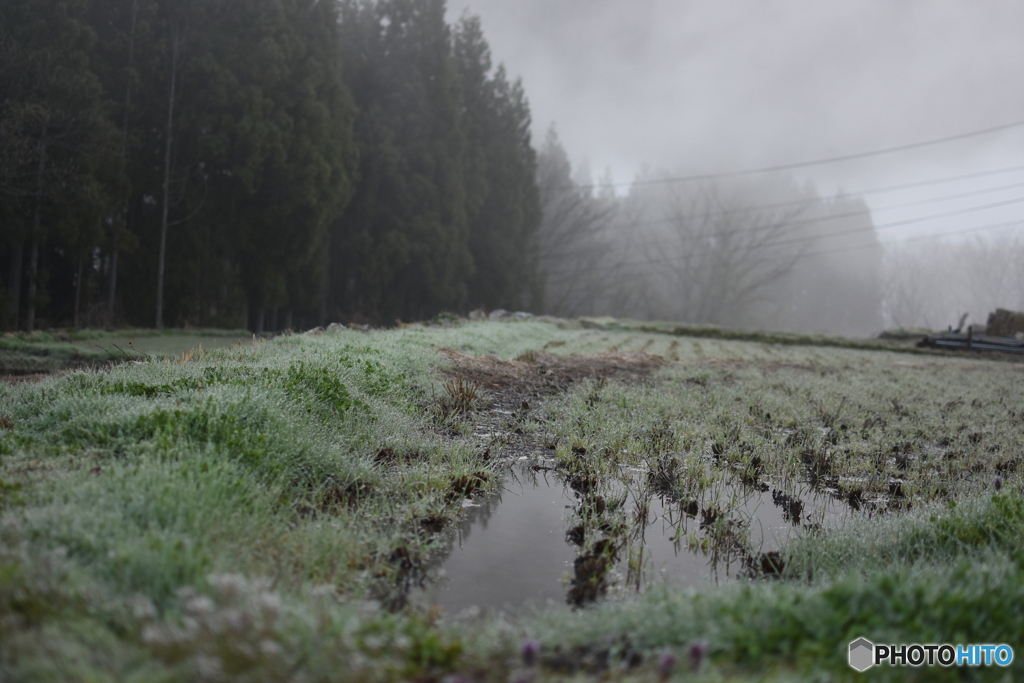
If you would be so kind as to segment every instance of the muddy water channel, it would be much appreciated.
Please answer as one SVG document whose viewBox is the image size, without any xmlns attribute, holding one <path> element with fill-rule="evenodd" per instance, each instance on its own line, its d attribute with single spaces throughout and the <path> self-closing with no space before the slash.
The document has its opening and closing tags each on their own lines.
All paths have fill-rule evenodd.
<svg viewBox="0 0 1024 683">
<path fill-rule="evenodd" d="M 727 445 L 707 442 L 697 458 L 665 447 L 648 457 L 616 459 L 598 444 L 588 447 L 549 432 L 556 419 L 544 407 L 550 398 L 585 378 L 614 379 L 630 384 L 641 382 L 664 361 L 644 354 L 612 354 L 556 358 L 542 354 L 511 362 L 491 357 L 471 357 L 448 351 L 459 372 L 450 390 L 472 383 L 487 390 L 490 402 L 467 418 L 479 447 L 500 464 L 501 483 L 496 492 L 465 498 L 460 522 L 441 531 L 440 546 L 409 599 L 418 604 L 441 606 L 451 616 L 473 607 L 511 612 L 549 601 L 580 606 L 608 597 L 642 591 L 663 581 L 686 588 L 780 573 L 785 559 L 778 551 L 789 536 L 836 524 L 852 508 L 836 488 L 823 483 L 810 467 L 803 476 L 774 481 L 750 458 L 744 470 L 729 462 Z M 695 487 L 680 485 L 684 480 L 701 482 Z"/>
<path fill-rule="evenodd" d="M 453 367 L 442 426 L 461 439 L 471 434 L 488 469 L 491 494 L 474 493 L 462 502 L 464 513 L 456 524 L 438 530 L 428 562 L 415 566 L 419 587 L 411 599 L 455 615 L 470 607 L 517 611 L 528 605 L 550 601 L 577 606 L 642 591 L 660 583 L 691 588 L 783 574 L 791 577 L 798 567 L 786 567 L 785 545 L 796 537 L 841 524 L 844 517 L 898 514 L 920 503 L 955 498 L 1015 472 L 1020 438 L 1010 427 L 974 428 L 983 413 L 993 426 L 1005 424 L 1004 396 L 994 400 L 987 390 L 969 400 L 948 400 L 945 388 L 956 384 L 963 369 L 897 365 L 883 358 L 866 378 L 854 367 L 775 362 L 684 364 L 654 375 L 667 361 L 641 352 L 554 356 L 538 350 L 509 361 L 491 356 L 473 357 L 448 348 Z M 457 407 L 472 404 L 468 387 L 478 388 L 484 399 L 459 413 Z"/>
<path fill-rule="evenodd" d="M 702 506 L 698 501 L 679 501 L 653 492 L 641 472 L 623 472 L 621 479 L 594 490 L 555 469 L 553 462 L 523 456 L 510 470 L 499 493 L 465 501 L 466 512 L 460 524 L 446 532 L 450 550 L 438 557 L 433 577 L 413 600 L 439 606 L 453 616 L 469 608 L 498 609 L 513 613 L 547 601 L 583 605 L 605 596 L 641 591 L 658 582 L 691 587 L 773 573 L 781 569 L 777 548 L 792 533 L 836 523 L 849 508 L 826 493 L 815 493 L 808 484 L 798 486 L 794 495 L 764 487 L 737 487 L 717 494 L 731 500 L 731 514 L 721 516 L 714 505 Z"/>
</svg>

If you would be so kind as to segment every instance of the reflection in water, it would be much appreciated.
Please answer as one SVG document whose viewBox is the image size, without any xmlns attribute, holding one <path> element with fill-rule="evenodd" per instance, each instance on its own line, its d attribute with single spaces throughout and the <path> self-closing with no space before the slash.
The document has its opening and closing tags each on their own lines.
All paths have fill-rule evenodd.
<svg viewBox="0 0 1024 683">
<path fill-rule="evenodd" d="M 571 568 L 575 552 L 565 541 L 565 525 L 574 503 L 561 484 L 552 477 L 508 477 L 500 494 L 479 500 L 479 507 L 472 508 L 451 535 L 452 550 L 441 566 L 443 577 L 425 589 L 423 599 L 432 604 L 441 604 L 450 615 L 472 606 L 493 607 L 514 611 L 527 602 L 565 601 L 563 577 Z"/>
<path fill-rule="evenodd" d="M 818 495 L 806 484 L 788 493 L 740 486 L 718 493 L 718 499 L 729 497 L 731 513 L 722 514 L 713 501 L 703 504 L 675 501 L 654 495 L 635 478 L 606 484 L 600 497 L 591 491 L 581 492 L 579 482 L 565 482 L 556 472 L 525 467 L 507 477 L 501 493 L 467 503 L 471 505 L 459 526 L 446 532 L 451 550 L 438 559 L 441 577 L 410 597 L 416 602 L 440 605 L 451 616 L 473 606 L 517 612 L 527 605 L 550 602 L 582 604 L 606 592 L 641 590 L 654 582 L 668 581 L 674 585 L 689 586 L 735 579 L 753 564 L 767 561 L 797 526 L 831 524 L 841 513 L 828 495 Z"/>
</svg>

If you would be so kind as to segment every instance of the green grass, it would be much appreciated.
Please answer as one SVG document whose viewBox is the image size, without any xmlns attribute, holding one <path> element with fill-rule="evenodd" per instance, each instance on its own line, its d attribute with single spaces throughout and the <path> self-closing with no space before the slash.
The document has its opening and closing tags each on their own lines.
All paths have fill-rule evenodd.
<svg viewBox="0 0 1024 683">
<path fill-rule="evenodd" d="M 55 372 L 71 368 L 93 367 L 107 363 L 119 363 L 132 360 L 177 356 L 200 349 L 211 350 L 249 341 L 254 337 L 245 330 L 145 330 L 135 329 L 101 330 L 84 330 L 53 330 L 28 333 L 7 333 L 0 337 L 0 374 L 18 375 Z"/>
<path fill-rule="evenodd" d="M 616 679 L 656 680 L 662 653 L 673 650 L 683 677 L 691 643 L 707 640 L 709 656 L 699 675 L 708 680 L 853 678 L 844 658 L 847 642 L 862 635 L 877 642 L 1020 642 L 1024 620 L 1024 504 L 1016 471 L 1024 441 L 1019 366 L 974 359 L 910 356 L 897 352 L 687 336 L 637 329 L 583 329 L 571 323 L 532 322 L 413 325 L 402 330 L 294 335 L 104 367 L 20 385 L 0 385 L 0 678 L 15 680 L 401 680 L 459 672 L 489 681 L 533 673 L 544 679 L 587 678 L 601 669 Z M 552 608 L 513 619 L 490 614 L 453 622 L 402 604 L 403 588 L 444 543 L 433 530 L 457 519 L 466 488 L 498 486 L 501 470 L 473 438 L 475 400 L 438 374 L 445 362 L 438 346 L 510 359 L 542 351 L 558 355 L 645 351 L 674 361 L 644 384 L 586 381 L 546 403 L 547 422 L 524 423 L 527 433 L 551 434 L 565 471 L 585 472 L 607 487 L 622 470 L 660 473 L 659 486 L 681 500 L 693 498 L 733 514 L 723 493 L 750 472 L 783 488 L 813 470 L 840 498 L 859 488 L 865 507 L 842 526 L 798 535 L 784 548 L 785 576 L 689 591 L 662 585 L 580 610 Z M 968 677 L 961 670 L 873 670 L 891 680 Z M 528 639 L 540 644 L 539 664 L 525 665 L 519 647 Z M 977 671 L 981 679 L 1006 672 Z"/>
</svg>

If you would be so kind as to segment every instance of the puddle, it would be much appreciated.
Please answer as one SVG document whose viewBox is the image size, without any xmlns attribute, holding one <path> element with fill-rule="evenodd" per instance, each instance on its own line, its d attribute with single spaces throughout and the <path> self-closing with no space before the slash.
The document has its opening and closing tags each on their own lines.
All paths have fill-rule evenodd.
<svg viewBox="0 0 1024 683">
<path fill-rule="evenodd" d="M 475 608 L 513 613 L 548 602 L 581 606 L 608 596 L 621 598 L 660 583 L 692 588 L 777 574 L 784 570 L 781 547 L 796 534 L 839 525 L 849 514 L 870 515 L 911 508 L 900 478 L 890 476 L 911 466 L 917 455 L 906 448 L 875 464 L 877 474 L 853 476 L 835 469 L 833 458 L 846 426 L 832 427 L 839 409 L 829 412 L 818 406 L 820 416 L 801 427 L 777 429 L 768 414 L 753 406 L 751 412 L 765 439 L 799 451 L 800 464 L 767 472 L 791 472 L 792 479 L 770 478 L 751 445 L 743 443 L 739 429 L 710 444 L 710 452 L 680 454 L 671 433 L 653 428 L 640 452 L 588 452 L 589 445 L 568 439 L 560 445 L 545 425 L 553 423 L 544 401 L 584 378 L 594 378 L 593 401 L 607 378 L 639 383 L 663 362 L 642 354 L 555 357 L 539 352 L 509 362 L 489 356 L 471 357 L 453 350 L 442 350 L 455 364 L 454 378 L 487 388 L 491 404 L 474 415 L 474 434 L 483 452 L 495 452 L 509 464 L 501 493 L 468 501 L 461 523 L 442 532 L 442 543 L 425 566 L 417 565 L 416 588 L 402 597 L 422 606 L 438 606 L 450 616 Z"/>
<path fill-rule="evenodd" d="M 570 572 L 576 553 L 574 547 L 566 542 L 565 531 L 576 502 L 559 481 L 550 476 L 536 480 L 507 478 L 500 493 L 476 502 L 480 507 L 469 508 L 457 528 L 448 531 L 452 548 L 440 567 L 440 577 L 415 597 L 428 603 L 441 605 L 449 615 L 474 606 L 514 611 L 527 603 L 564 602 L 566 592 L 562 576 Z"/>
<path fill-rule="evenodd" d="M 415 603 L 440 606 L 449 616 L 474 608 L 512 612 L 547 602 L 583 604 L 601 596 L 641 591 L 660 581 L 689 588 L 747 577 L 751 568 L 801 527 L 834 525 L 850 509 L 825 492 L 815 492 L 808 483 L 797 485 L 788 495 L 771 489 L 731 486 L 702 501 L 681 502 L 652 495 L 637 474 L 620 482 L 582 493 L 559 473 L 532 459 L 522 462 L 509 473 L 499 494 L 466 501 L 467 511 L 459 525 L 445 532 L 449 549 L 436 555 L 432 579 L 409 597 Z M 714 517 L 719 508 L 732 512 Z"/>
</svg>

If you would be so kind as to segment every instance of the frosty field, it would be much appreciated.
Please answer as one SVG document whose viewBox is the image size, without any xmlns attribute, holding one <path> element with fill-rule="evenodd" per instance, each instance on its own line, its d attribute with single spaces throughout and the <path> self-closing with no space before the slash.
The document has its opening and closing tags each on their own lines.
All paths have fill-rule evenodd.
<svg viewBox="0 0 1024 683">
<path fill-rule="evenodd" d="M 16 680 L 508 680 L 805 679 L 854 678 L 845 658 L 849 641 L 1020 644 L 1024 617 L 1024 503 L 1018 471 L 1024 440 L 1024 365 L 1000 359 L 921 353 L 873 342 L 724 334 L 611 321 L 538 320 L 505 322 L 442 321 L 394 330 L 321 332 L 107 365 L 0 388 L 0 678 Z M 1016 660 L 1010 669 L 876 668 L 872 677 L 926 680 L 1020 676 Z"/>
</svg>

